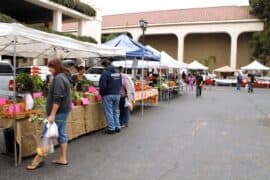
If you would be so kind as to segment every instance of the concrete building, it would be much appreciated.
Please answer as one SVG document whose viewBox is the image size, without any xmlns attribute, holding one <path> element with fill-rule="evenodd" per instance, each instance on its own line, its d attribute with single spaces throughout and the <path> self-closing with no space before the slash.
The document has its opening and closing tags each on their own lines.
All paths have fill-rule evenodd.
<svg viewBox="0 0 270 180">
<path fill-rule="evenodd" d="M 76 22 L 77 24 L 77 34 L 81 36 L 90 36 L 94 38 L 99 44 L 101 40 L 101 17 L 100 10 L 92 6 L 96 11 L 96 17 L 91 17 L 75 10 L 53 2 L 49 0 L 9 0 L 0 4 L 0 11 L 3 13 L 8 15 L 17 20 L 21 22 L 38 26 L 43 26 L 48 27 L 56 31 L 62 32 L 65 27 L 65 23 Z"/>
<path fill-rule="evenodd" d="M 252 56 L 252 50 L 250 47 L 249 42 L 254 32 L 262 31 L 264 27 L 264 22 L 249 14 L 249 7 L 245 6 L 225 6 L 223 7 L 197 8 L 191 9 L 170 10 L 123 14 L 103 16 L 102 31 L 103 34 L 118 33 L 128 33 L 136 40 L 140 40 L 142 33 L 142 31 L 139 26 L 139 20 L 142 18 L 149 22 L 148 27 L 146 32 L 145 43 L 159 50 L 163 50 L 170 54 L 173 57 L 181 61 L 188 63 L 195 59 L 199 59 L 206 58 L 210 56 L 215 56 L 218 62 L 210 65 L 210 69 L 220 67 L 225 65 L 229 65 L 234 68 L 238 68 L 249 63 Z"/>
</svg>

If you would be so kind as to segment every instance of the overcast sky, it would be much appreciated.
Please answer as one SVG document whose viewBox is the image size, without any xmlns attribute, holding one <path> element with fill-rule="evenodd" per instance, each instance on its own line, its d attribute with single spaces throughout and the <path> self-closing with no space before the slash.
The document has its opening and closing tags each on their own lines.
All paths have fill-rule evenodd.
<svg viewBox="0 0 270 180">
<path fill-rule="evenodd" d="M 98 6 L 102 11 L 102 15 L 115 14 L 133 12 L 138 12 L 155 10 L 174 9 L 186 8 L 201 7 L 219 6 L 230 5 L 248 5 L 248 0 L 82 0 L 87 2 L 87 1 Z"/>
</svg>

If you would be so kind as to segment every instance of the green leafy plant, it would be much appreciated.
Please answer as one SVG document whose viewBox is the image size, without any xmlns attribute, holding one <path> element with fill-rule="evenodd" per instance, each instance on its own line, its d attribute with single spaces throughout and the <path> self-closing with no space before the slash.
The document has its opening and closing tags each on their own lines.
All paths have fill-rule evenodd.
<svg viewBox="0 0 270 180">
<path fill-rule="evenodd" d="M 207 58 L 203 58 L 199 59 L 199 62 L 204 65 L 208 67 L 213 64 L 216 64 L 216 57 L 214 56 L 208 56 Z"/>
<path fill-rule="evenodd" d="M 43 81 L 39 76 L 32 76 L 31 78 L 33 85 L 33 92 L 38 92 L 42 91 Z"/>
<path fill-rule="evenodd" d="M 80 100 L 82 97 L 80 93 L 76 91 L 72 91 L 71 96 L 73 101 L 74 100 Z"/>
<path fill-rule="evenodd" d="M 92 84 L 94 83 L 89 80 L 80 80 L 77 85 L 77 90 L 80 91 L 87 92 L 89 87 L 89 86 L 94 85 Z"/>
<path fill-rule="evenodd" d="M 97 42 L 93 37 L 87 36 L 78 36 L 71 34 L 69 34 L 65 33 L 52 30 L 48 28 L 42 27 L 38 27 L 34 25 L 23 24 L 26 26 L 30 28 L 32 28 L 45 32 L 59 35 L 69 37 L 73 39 L 74 39 L 85 42 L 93 43 L 97 43 Z M 18 21 L 0 12 L 0 22 L 7 23 L 13 23 L 18 22 Z"/>
<path fill-rule="evenodd" d="M 29 119 L 27 120 L 32 123 L 36 123 L 40 124 L 44 122 L 44 118 L 41 117 L 36 115 L 31 115 Z"/>
<path fill-rule="evenodd" d="M 33 90 L 33 83 L 31 78 L 29 74 L 24 73 L 20 73 L 22 74 L 17 75 L 16 80 L 16 87 L 17 91 L 21 93 L 32 92 Z"/>
<path fill-rule="evenodd" d="M 35 108 L 37 106 L 45 106 L 46 104 L 46 99 L 43 97 L 38 98 L 34 99 L 34 104 Z"/>
<path fill-rule="evenodd" d="M 264 31 L 260 32 L 254 33 L 250 44 L 253 49 L 254 49 L 252 58 L 258 60 L 265 65 L 270 63 L 270 1 L 268 0 L 249 0 L 250 6 L 251 8 L 250 13 L 256 16 L 261 19 L 265 22 Z"/>
<path fill-rule="evenodd" d="M 82 2 L 79 0 L 49 0 L 54 2 L 56 2 L 54 3 L 60 4 L 67 7 L 75 10 L 89 16 L 96 16 L 96 12 L 94 8 L 93 8 L 87 4 Z"/>
</svg>

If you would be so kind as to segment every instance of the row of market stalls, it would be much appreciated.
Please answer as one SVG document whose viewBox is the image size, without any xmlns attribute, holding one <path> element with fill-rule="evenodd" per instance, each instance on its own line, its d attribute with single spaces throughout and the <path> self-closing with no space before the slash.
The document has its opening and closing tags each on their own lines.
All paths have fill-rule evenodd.
<svg viewBox="0 0 270 180">
<path fill-rule="evenodd" d="M 142 108 L 144 103 L 157 104 L 158 100 L 162 98 L 161 95 L 165 93 L 161 91 L 166 91 L 165 95 L 166 94 L 170 95 L 169 92 L 178 91 L 176 90 L 180 88 L 176 78 L 172 78 L 168 76 L 168 71 L 174 72 L 176 75 L 179 70 L 187 67 L 187 65 L 176 60 L 163 51 L 159 52 L 159 51 L 150 46 L 144 46 L 138 42 L 135 41 L 126 35 L 123 34 L 105 43 L 107 45 L 114 47 L 119 47 L 123 48 L 126 52 L 126 59 L 117 59 L 112 63 L 116 66 L 121 66 L 125 68 L 133 70 L 133 77 L 138 77 L 135 81 L 136 96 L 135 100 L 142 103 Z M 150 80 L 145 78 L 151 74 Z M 139 77 L 138 75 L 136 70 L 140 70 Z M 153 73 L 156 76 L 152 76 Z M 150 101 L 147 99 L 150 98 Z"/>
<path fill-rule="evenodd" d="M 242 67 L 239 69 L 235 69 L 229 66 L 224 66 L 213 70 L 214 75 L 213 73 L 211 76 L 205 76 L 205 80 L 207 85 L 235 85 L 237 80 L 236 81 L 236 77 L 240 74 L 243 79 L 242 84 L 242 86 L 246 86 L 248 80 L 247 79 L 248 75 L 252 74 L 252 75 L 256 76 L 256 80 L 254 84 L 254 87 L 266 87 L 266 88 L 270 87 L 270 78 L 265 76 L 264 75 L 268 73 L 270 70 L 270 68 L 262 64 L 256 60 L 254 60 L 254 61 L 247 65 Z M 201 64 L 197 61 L 195 60 L 187 66 L 187 69 L 193 71 L 201 71 L 205 73 L 203 74 L 209 74 L 209 70 L 208 67 Z"/>
<path fill-rule="evenodd" d="M 115 64 L 121 65 L 125 67 L 131 67 L 137 69 L 141 69 L 141 79 L 135 82 L 136 93 L 135 98 L 137 102 L 141 103 L 143 109 L 144 104 L 156 105 L 159 100 L 159 89 L 149 85 L 144 78 L 144 69 L 149 68 L 154 68 L 159 69 L 159 74 L 163 73 L 162 69 L 176 69 L 184 68 L 187 65 L 179 63 L 171 57 L 165 52 L 159 52 L 151 47 L 146 47 L 139 43 L 132 40 L 125 35 L 122 35 L 102 45 L 98 45 L 79 41 L 70 38 L 44 32 L 26 27 L 20 24 L 12 24 L 0 23 L 0 55 L 4 55 L 13 56 L 13 62 L 14 68 L 13 77 L 14 81 L 17 77 L 16 71 L 17 57 L 21 57 L 38 59 L 71 58 L 88 58 L 109 57 L 115 60 Z M 17 88 L 13 88 L 14 92 L 13 99 L 7 99 L 0 96 L 0 129 L 12 129 L 14 133 L 14 145 L 9 152 L 14 151 L 15 166 L 21 162 L 22 158 L 35 154 L 36 148 L 39 144 L 42 125 L 41 120 L 45 118 L 44 106 L 46 100 L 44 96 L 41 92 L 32 92 L 31 96 L 33 97 L 34 104 L 32 108 L 27 109 L 28 105 L 25 99 L 17 99 Z M 88 84 L 87 89 L 81 92 L 74 91 L 72 94 L 73 103 L 67 126 L 67 133 L 70 140 L 78 137 L 84 134 L 104 128 L 106 125 L 101 105 L 101 97 L 99 96 L 98 89 Z M 170 88 L 176 87 L 176 83 L 172 83 Z M 162 82 L 160 78 L 159 84 Z M 29 121 L 30 116 L 31 122 Z"/>
<path fill-rule="evenodd" d="M 67 58 L 85 58 L 108 57 L 114 57 L 125 56 L 125 52 L 122 48 L 117 48 L 104 45 L 99 45 L 78 41 L 70 38 L 44 32 L 27 27 L 20 24 L 12 24 L 0 23 L 0 55 L 4 55 L 13 56 L 13 63 L 14 67 L 13 76 L 13 80 L 17 79 L 16 69 L 17 59 L 18 56 L 28 58 L 42 59 Z M 13 88 L 14 94 L 12 99 L 8 99 L 4 97 L 0 97 L 0 129 L 8 132 L 12 130 L 11 136 L 14 132 L 14 147 L 10 146 L 11 142 L 5 142 L 10 145 L 6 147 L 8 151 L 14 153 L 15 165 L 21 162 L 22 158 L 23 157 L 35 154 L 40 138 L 42 123 L 39 117 L 43 120 L 45 117 L 44 109 L 45 99 L 41 92 L 33 92 L 34 104 L 30 109 L 29 106 L 29 102 L 24 98 L 20 100 L 17 96 L 17 88 Z M 92 89 L 91 93 L 83 94 L 84 102 L 84 106 L 73 104 L 73 108 L 70 114 L 67 126 L 67 133 L 70 140 L 83 134 L 97 130 L 105 127 L 106 125 L 102 111 L 100 99 L 97 91 Z M 29 116 L 33 121 L 29 122 Z M 4 141 L 10 140 L 10 135 L 9 138 Z"/>
<path fill-rule="evenodd" d="M 127 69 L 138 70 L 134 73 L 139 78 L 134 80 L 136 92 L 135 95 L 135 101 L 142 106 L 142 115 L 144 104 L 156 105 L 163 96 L 170 98 L 171 94 L 177 93 L 181 91 L 180 70 L 186 69 L 193 70 L 207 71 L 209 68 L 195 61 L 190 64 L 181 63 L 173 58 L 163 51 L 160 52 L 150 46 L 144 46 L 125 35 L 121 35 L 102 45 L 98 45 L 79 41 L 70 38 L 43 32 L 23 26 L 19 24 L 10 24 L 0 23 L 0 55 L 6 55 L 13 56 L 13 62 L 14 66 L 13 79 L 16 80 L 16 66 L 17 56 L 29 58 L 41 59 L 66 58 L 92 58 L 109 57 L 114 60 L 113 64 L 116 66 L 122 66 Z M 14 150 L 15 164 L 20 163 L 22 158 L 31 155 L 35 154 L 37 145 L 39 144 L 42 125 L 40 118 L 32 118 L 35 117 L 45 117 L 44 109 L 45 97 L 41 92 L 33 92 L 33 96 L 35 104 L 34 107 L 26 110 L 27 105 L 24 99 L 20 100 L 16 97 L 17 93 L 15 87 L 14 92 L 13 99 L 11 100 L 0 97 L 0 128 L 5 129 L 13 129 L 14 135 Z M 72 94 L 73 103 L 67 126 L 67 133 L 70 140 L 80 136 L 106 127 L 106 124 L 101 106 L 101 97 L 99 96 L 98 89 L 94 87 L 88 82 L 84 82 L 86 86 L 81 92 L 74 91 Z M 228 66 L 218 71 L 229 70 Z M 153 73 L 158 76 L 155 77 L 148 75 Z M 30 116 L 32 121 L 28 122 Z"/>
</svg>

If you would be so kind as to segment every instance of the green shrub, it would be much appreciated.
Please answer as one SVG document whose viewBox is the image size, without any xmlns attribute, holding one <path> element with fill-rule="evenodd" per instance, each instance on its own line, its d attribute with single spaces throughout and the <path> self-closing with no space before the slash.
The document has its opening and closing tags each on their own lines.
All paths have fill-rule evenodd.
<svg viewBox="0 0 270 180">
<path fill-rule="evenodd" d="M 9 16 L 6 15 L 1 13 L 0 11 L 0 22 L 7 23 L 13 23 L 17 22 L 17 21 Z"/>
<path fill-rule="evenodd" d="M 32 28 L 37 29 L 44 32 L 51 33 L 63 36 L 66 36 L 80 41 L 92 43 L 97 43 L 97 41 L 93 38 L 89 36 L 78 36 L 71 34 L 64 33 L 55 31 L 52 30 L 44 27 L 37 27 L 33 25 L 29 25 L 25 24 L 24 25 L 29 27 Z M 11 17 L 1 13 L 0 11 L 0 22 L 5 23 L 13 23 L 18 22 L 18 21 L 12 18 Z M 64 1 L 62 0 L 54 0 L 57 1 Z"/>
<path fill-rule="evenodd" d="M 79 1 L 81 0 L 49 0 L 54 2 L 56 2 L 54 3 L 60 4 L 66 7 L 70 8 L 87 15 L 90 16 L 96 16 L 96 12 L 92 7 L 85 3 L 81 2 Z"/>
</svg>

